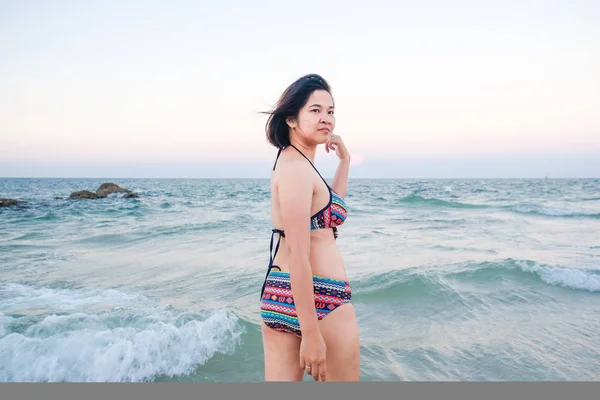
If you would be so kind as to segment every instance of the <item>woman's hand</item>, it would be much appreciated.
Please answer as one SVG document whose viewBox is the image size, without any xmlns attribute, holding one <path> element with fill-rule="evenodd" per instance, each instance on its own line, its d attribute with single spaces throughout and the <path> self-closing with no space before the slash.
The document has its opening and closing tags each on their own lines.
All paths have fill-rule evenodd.
<svg viewBox="0 0 600 400">
<path fill-rule="evenodd" d="M 350 155 L 342 139 L 339 135 L 332 134 L 329 139 L 326 143 L 325 146 L 326 151 L 329 153 L 330 150 L 335 150 L 336 154 L 340 160 L 345 160 L 350 161 Z"/>
<path fill-rule="evenodd" d="M 300 348 L 300 366 L 317 381 L 326 381 L 326 347 L 325 342 L 320 332 L 318 331 L 311 334 L 302 334 L 302 338 Z"/>
</svg>

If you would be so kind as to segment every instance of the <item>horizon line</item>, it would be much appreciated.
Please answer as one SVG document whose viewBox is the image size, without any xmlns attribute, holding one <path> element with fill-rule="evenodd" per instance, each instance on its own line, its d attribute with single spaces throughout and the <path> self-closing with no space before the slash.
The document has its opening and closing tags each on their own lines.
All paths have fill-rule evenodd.
<svg viewBox="0 0 600 400">
<path fill-rule="evenodd" d="M 600 179 L 600 176 L 575 176 L 561 177 L 537 176 L 517 177 L 513 176 L 501 177 L 463 177 L 459 176 L 453 177 L 357 177 L 355 178 L 349 177 L 347 181 L 356 180 L 417 180 L 451 180 L 455 179 L 468 180 L 479 180 L 483 179 L 492 180 L 520 180 L 525 179 L 548 180 L 592 179 Z M 0 177 L 0 179 L 114 179 L 126 179 L 130 180 L 139 179 L 150 179 L 165 180 L 176 179 L 199 180 L 224 180 L 228 179 L 243 180 L 270 180 L 270 177 L 191 177 L 155 177 L 151 176 L 141 177 L 93 176 L 87 177 L 65 176 L 20 176 L 16 177 L 12 176 Z M 333 177 L 324 177 L 327 179 L 333 179 Z"/>
</svg>

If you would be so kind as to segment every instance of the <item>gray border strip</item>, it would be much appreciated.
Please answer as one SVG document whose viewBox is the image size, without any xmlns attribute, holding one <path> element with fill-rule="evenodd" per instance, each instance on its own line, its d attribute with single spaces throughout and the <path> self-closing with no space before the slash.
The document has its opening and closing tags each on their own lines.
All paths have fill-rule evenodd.
<svg viewBox="0 0 600 400">
<path fill-rule="evenodd" d="M 530 398 L 547 400 L 552 399 L 568 400 L 583 399 L 598 399 L 600 394 L 600 382 L 351 382 L 345 383 L 341 382 L 247 383 L 183 383 L 171 382 L 149 383 L 0 383 L 0 398 L 8 400 L 22 398 L 26 399 L 95 400 L 118 399 L 139 400 L 211 399 L 218 398 L 229 399 L 234 398 L 287 399 L 342 399 L 347 400 L 352 398 L 367 399 L 454 399 L 501 400 Z"/>
</svg>

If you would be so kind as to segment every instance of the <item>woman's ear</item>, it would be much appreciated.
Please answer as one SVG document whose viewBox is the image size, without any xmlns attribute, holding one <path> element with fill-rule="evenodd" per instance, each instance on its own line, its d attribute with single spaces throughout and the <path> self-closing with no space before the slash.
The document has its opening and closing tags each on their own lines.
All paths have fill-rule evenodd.
<svg viewBox="0 0 600 400">
<path fill-rule="evenodd" d="M 288 117 L 285 119 L 288 126 L 293 129 L 296 128 L 296 121 L 294 117 Z"/>
</svg>

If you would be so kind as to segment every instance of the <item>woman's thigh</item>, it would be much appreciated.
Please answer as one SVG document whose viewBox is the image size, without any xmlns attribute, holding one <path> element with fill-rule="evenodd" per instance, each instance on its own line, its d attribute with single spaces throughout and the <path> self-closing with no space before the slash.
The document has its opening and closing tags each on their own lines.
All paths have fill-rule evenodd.
<svg viewBox="0 0 600 400">
<path fill-rule="evenodd" d="M 354 306 L 350 303 L 339 307 L 327 315 L 319 322 L 321 332 L 324 338 L 327 348 L 326 361 L 327 381 L 358 381 L 360 377 L 360 351 L 359 334 Z"/>
<path fill-rule="evenodd" d="M 290 333 L 280 332 L 268 327 L 261 321 L 264 354 L 265 372 L 265 381 L 301 381 L 303 377 L 304 371 L 300 366 L 299 358 L 300 342 L 300 338 Z"/>
</svg>

